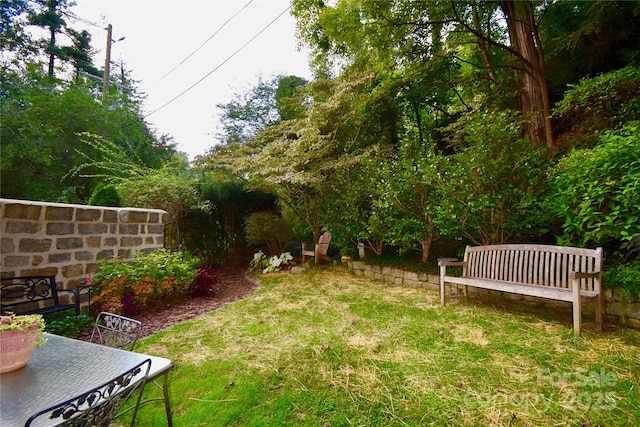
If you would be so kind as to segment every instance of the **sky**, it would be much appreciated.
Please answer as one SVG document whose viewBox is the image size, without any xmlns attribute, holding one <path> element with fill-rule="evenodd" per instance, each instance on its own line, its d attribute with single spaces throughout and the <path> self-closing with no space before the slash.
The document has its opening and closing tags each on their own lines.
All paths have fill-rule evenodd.
<svg viewBox="0 0 640 427">
<path fill-rule="evenodd" d="M 311 80 L 307 51 L 300 50 L 295 35 L 295 20 L 286 9 L 291 5 L 289 0 L 78 0 L 71 10 L 82 22 L 68 19 L 67 23 L 75 29 L 86 29 L 92 34 L 93 58 L 95 67 L 102 69 L 105 64 L 107 25 L 112 24 L 111 74 L 118 73 L 121 61 L 137 83 L 136 87 L 147 95 L 142 108 L 148 123 L 155 129 L 158 135 L 167 134 L 174 138 L 178 150 L 187 153 L 190 159 L 207 151 L 216 143 L 215 136 L 219 122 L 220 109 L 215 105 L 228 103 L 236 93 L 243 93 L 256 84 L 261 75 L 265 81 L 279 74 L 299 76 Z"/>
</svg>

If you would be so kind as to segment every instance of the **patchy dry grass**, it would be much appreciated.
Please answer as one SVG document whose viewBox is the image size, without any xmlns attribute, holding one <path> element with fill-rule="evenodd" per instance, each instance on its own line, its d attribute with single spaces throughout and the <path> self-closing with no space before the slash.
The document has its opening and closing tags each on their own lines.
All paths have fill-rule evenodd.
<svg viewBox="0 0 640 427">
<path fill-rule="evenodd" d="M 339 273 L 312 271 L 303 275 L 278 274 L 259 277 L 263 285 L 250 297 L 144 340 L 137 351 L 173 358 L 176 365 L 170 382 L 175 426 L 245 425 L 250 426 L 428 426 L 579 426 L 587 422 L 594 426 L 634 426 L 640 418 L 640 362 L 639 335 L 632 331 L 574 336 L 569 325 L 531 315 L 462 302 L 440 307 L 437 294 L 431 290 L 390 286 Z M 166 424 L 161 406 L 143 406 L 137 420 L 140 427 Z"/>
</svg>

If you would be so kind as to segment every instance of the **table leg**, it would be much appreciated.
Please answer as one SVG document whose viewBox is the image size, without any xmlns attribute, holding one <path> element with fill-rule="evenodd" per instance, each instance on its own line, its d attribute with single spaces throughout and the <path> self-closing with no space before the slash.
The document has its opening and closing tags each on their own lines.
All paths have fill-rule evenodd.
<svg viewBox="0 0 640 427">
<path fill-rule="evenodd" d="M 168 370 L 164 375 L 164 379 L 163 390 L 165 402 L 165 408 L 167 417 L 168 427 L 172 427 L 173 426 L 172 421 L 172 417 L 169 397 L 168 384 Z"/>
</svg>

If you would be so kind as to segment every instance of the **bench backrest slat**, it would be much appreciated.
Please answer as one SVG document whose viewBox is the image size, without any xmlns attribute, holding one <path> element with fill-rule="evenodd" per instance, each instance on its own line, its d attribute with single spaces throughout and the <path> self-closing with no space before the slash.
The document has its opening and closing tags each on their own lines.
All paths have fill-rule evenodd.
<svg viewBox="0 0 640 427">
<path fill-rule="evenodd" d="M 586 273 L 602 271 L 602 249 L 589 249 L 547 245 L 532 245 L 506 244 L 502 245 L 478 246 L 468 246 L 465 252 L 464 260 L 468 263 L 463 274 L 469 277 L 488 279 L 563 288 L 570 288 L 570 272 L 582 272 Z M 580 279 L 581 290 L 594 290 L 595 278 Z"/>
</svg>

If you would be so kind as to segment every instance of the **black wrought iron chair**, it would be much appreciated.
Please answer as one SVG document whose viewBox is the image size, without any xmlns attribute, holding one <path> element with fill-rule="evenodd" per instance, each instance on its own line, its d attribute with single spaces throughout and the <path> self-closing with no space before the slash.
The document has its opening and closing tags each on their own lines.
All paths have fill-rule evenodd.
<svg viewBox="0 0 640 427">
<path fill-rule="evenodd" d="M 101 311 L 98 315 L 89 341 L 107 346 L 119 348 L 132 351 L 139 337 L 141 331 L 142 325 L 139 321 L 115 314 Z M 162 398 L 147 399 L 141 403 L 164 400 L 165 409 L 167 416 L 168 426 L 172 427 L 172 421 L 168 387 L 168 370 L 162 374 L 163 384 L 158 383 L 159 375 L 148 378 L 148 381 L 161 390 L 163 394 Z M 136 410 L 140 403 L 136 403 L 136 406 L 130 407 L 122 412 L 127 412 L 131 410 Z"/>
<path fill-rule="evenodd" d="M 139 337 L 141 331 L 142 325 L 140 321 L 112 313 L 102 312 L 98 314 L 90 339 L 90 342 L 131 351 L 134 347 Z"/>
<path fill-rule="evenodd" d="M 116 416 L 120 406 L 137 392 L 136 404 L 132 417 L 131 426 L 133 426 L 142 395 L 142 391 L 146 382 L 151 364 L 151 360 L 147 359 L 124 373 L 100 386 L 32 415 L 26 422 L 25 427 L 33 427 L 45 423 L 49 424 L 54 421 L 56 426 L 71 427 L 89 426 L 108 427 Z"/>
</svg>

